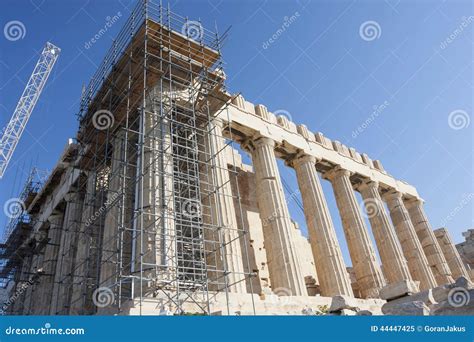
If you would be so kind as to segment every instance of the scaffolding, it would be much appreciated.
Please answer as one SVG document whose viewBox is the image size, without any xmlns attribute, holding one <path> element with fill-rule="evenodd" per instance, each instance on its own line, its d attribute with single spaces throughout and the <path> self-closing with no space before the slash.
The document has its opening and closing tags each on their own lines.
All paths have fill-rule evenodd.
<svg viewBox="0 0 474 342">
<path fill-rule="evenodd" d="M 220 198 L 226 198 L 241 212 L 239 192 L 228 192 L 231 179 L 236 179 L 237 169 L 231 152 L 232 139 L 225 140 L 220 128 L 215 125 L 216 117 L 223 114 L 230 98 L 224 86 L 225 77 L 220 49 L 226 36 L 205 29 L 200 22 L 192 21 L 173 13 L 160 2 L 141 0 L 134 9 L 82 96 L 79 115 L 78 156 L 73 167 L 81 173 L 68 197 L 62 227 L 69 232 L 63 235 L 57 262 L 53 300 L 54 314 L 126 314 L 133 308 L 142 315 L 142 308 L 154 306 L 154 314 L 213 314 L 210 304 L 223 297 L 230 315 L 229 295 L 237 286 L 252 287 L 250 265 L 238 271 L 228 268 L 226 256 L 228 249 L 241 248 L 242 259 L 248 263 L 246 234 L 243 222 L 230 226 L 223 217 Z M 220 168 L 231 175 L 222 181 L 219 175 Z M 100 304 L 104 294 L 108 296 L 106 308 Z M 216 139 L 223 141 L 223 146 L 212 143 Z M 225 123 L 225 131 L 232 132 L 229 124 Z"/>
<path fill-rule="evenodd" d="M 0 287 L 4 289 L 9 289 L 9 295 L 16 293 L 19 294 L 19 289 L 28 281 L 32 282 L 38 280 L 35 275 L 30 273 L 29 264 L 33 255 L 37 254 L 41 248 L 36 248 L 40 245 L 44 245 L 44 241 L 39 241 L 33 232 L 34 220 L 29 214 L 27 209 L 43 186 L 48 176 L 48 171 L 32 168 L 17 198 L 12 198 L 9 203 L 10 207 L 5 211 L 9 214 L 10 218 L 3 233 L 2 243 L 0 243 Z M 1 312 L 6 313 L 8 308 L 9 313 L 18 314 L 18 307 L 14 308 L 12 305 L 9 307 L 2 308 Z M 21 302 L 21 300 L 17 300 L 17 304 Z"/>
</svg>

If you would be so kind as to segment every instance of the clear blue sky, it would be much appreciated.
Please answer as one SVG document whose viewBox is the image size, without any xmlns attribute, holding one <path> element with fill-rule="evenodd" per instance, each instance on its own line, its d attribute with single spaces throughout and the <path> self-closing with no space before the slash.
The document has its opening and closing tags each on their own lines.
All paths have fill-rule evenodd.
<svg viewBox="0 0 474 342">
<path fill-rule="evenodd" d="M 204 25 L 213 28 L 215 21 L 221 32 L 232 25 L 231 34 L 223 50 L 229 89 L 233 92 L 241 92 L 251 102 L 265 104 L 271 111 L 282 110 L 288 111 L 295 123 L 305 123 L 313 132 L 317 131 L 382 161 L 389 173 L 416 186 L 421 197 L 426 200 L 426 210 L 434 229 L 445 222 L 456 242 L 462 241 L 461 232 L 473 227 L 473 123 L 465 120 L 473 120 L 473 36 L 474 14 L 471 1 L 243 1 L 181 1 L 171 1 L 172 10 L 191 19 L 201 19 Z M 53 167 L 68 138 L 75 135 L 77 128 L 76 114 L 82 85 L 88 81 L 136 1 L 86 0 L 3 0 L 0 15 L 1 35 L 5 24 L 13 20 L 22 21 L 26 30 L 25 38 L 14 41 L 7 40 L 4 34 L 0 36 L 0 126 L 6 125 L 45 42 L 49 40 L 62 49 L 61 56 L 21 139 L 5 177 L 0 182 L 0 205 L 16 195 L 32 164 L 46 170 Z M 323 185 L 346 259 L 348 255 L 331 188 L 325 180 Z M 119 14 L 123 15 L 107 33 L 88 49 L 84 46 L 105 24 L 108 18 Z M 368 118 L 373 117 L 373 107 L 389 103 L 361 133 L 353 134 Z M 298 188 L 292 170 L 282 167 L 282 174 L 293 189 Z M 295 204 L 290 203 L 292 214 L 305 232 L 304 218 Z M 362 24 L 369 21 L 376 22 L 374 37 L 369 31 L 360 30 Z M 453 111 L 462 120 L 449 122 L 448 117 Z M 277 33 L 287 19 L 293 17 L 283 32 Z M 0 225 L 4 226 L 6 220 L 2 209 Z M 276 39 L 268 45 L 269 39 L 275 34 Z"/>
</svg>

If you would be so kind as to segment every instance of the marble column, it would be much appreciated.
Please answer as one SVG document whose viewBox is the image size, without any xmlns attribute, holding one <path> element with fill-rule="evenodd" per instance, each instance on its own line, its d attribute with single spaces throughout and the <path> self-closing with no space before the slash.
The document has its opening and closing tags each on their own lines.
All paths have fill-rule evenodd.
<svg viewBox="0 0 474 342">
<path fill-rule="evenodd" d="M 100 226 L 100 215 L 99 211 L 100 207 L 97 199 L 101 197 L 97 189 L 97 173 L 90 171 L 87 176 L 87 180 L 86 191 L 83 203 L 77 238 L 77 246 L 76 253 L 74 257 L 73 276 L 72 274 L 71 298 L 69 310 L 69 315 L 78 315 L 91 314 L 96 310 L 92 300 L 92 294 L 94 290 L 89 284 L 93 282 L 92 271 L 93 269 L 92 264 L 96 262 L 93 250 Z"/>
<path fill-rule="evenodd" d="M 19 285 L 23 289 L 21 294 L 19 298 L 13 303 L 13 308 L 8 307 L 6 312 L 9 314 L 18 315 L 22 315 L 25 307 L 25 303 L 26 295 L 28 288 L 33 285 L 32 277 L 30 273 L 30 267 L 33 261 L 32 255 L 28 253 L 24 257 L 22 261 L 21 272 L 19 279 L 20 282 L 16 284 L 18 290 Z"/>
<path fill-rule="evenodd" d="M 316 158 L 308 155 L 304 155 L 293 159 L 290 163 L 295 169 L 300 192 L 302 197 L 309 238 L 321 290 L 321 295 L 331 297 L 337 295 L 344 295 L 354 297 L 350 280 L 348 275 L 334 227 L 316 168 Z"/>
<path fill-rule="evenodd" d="M 133 251 L 133 273 L 138 277 L 153 279 L 155 281 L 135 281 L 134 295 L 139 296 L 149 295 L 151 287 L 163 286 L 176 280 L 176 269 L 178 265 L 178 258 L 176 254 L 176 231 L 174 214 L 173 161 L 173 150 L 170 132 L 172 124 L 166 114 L 169 109 L 169 104 L 163 100 L 163 111 L 160 110 L 160 103 L 155 103 L 147 110 L 143 112 L 140 123 L 139 151 L 138 162 L 138 168 L 142 175 L 138 175 L 137 200 L 135 204 L 134 239 L 135 247 Z"/>
<path fill-rule="evenodd" d="M 31 248 L 34 252 L 30 258 L 31 262 L 29 269 L 30 278 L 32 281 L 32 285 L 27 288 L 25 295 L 24 304 L 23 308 L 22 315 L 31 315 L 35 314 L 35 299 L 39 298 L 37 297 L 40 281 L 39 279 L 41 274 L 40 270 L 42 266 L 43 256 L 43 250 L 40 250 L 38 246 L 45 237 L 43 231 L 35 233 L 35 241 Z"/>
<path fill-rule="evenodd" d="M 73 284 L 73 277 L 72 277 L 74 257 L 75 255 L 81 217 L 83 194 L 77 191 L 72 191 L 65 195 L 66 208 L 63 226 L 63 232 L 61 236 L 61 241 L 58 254 L 59 258 L 56 268 L 52 301 L 50 315 L 64 315 L 68 314 L 70 302 L 70 295 Z"/>
<path fill-rule="evenodd" d="M 208 133 L 205 138 L 205 144 L 207 151 L 207 157 L 212 163 L 209 174 L 210 185 L 213 186 L 214 197 L 211 200 L 211 215 L 213 223 L 223 228 L 221 231 L 222 236 L 221 241 L 223 245 L 218 254 L 223 254 L 220 258 L 225 264 L 226 275 L 227 277 L 226 283 L 230 292 L 242 293 L 246 293 L 246 286 L 243 266 L 241 246 L 231 185 L 225 150 L 225 141 L 222 135 L 223 124 L 222 120 L 215 118 L 208 125 Z"/>
<path fill-rule="evenodd" d="M 403 251 L 408 263 L 411 275 L 414 280 L 420 281 L 420 290 L 425 290 L 436 287 L 436 281 L 430 268 L 426 257 L 417 236 L 408 212 L 404 206 L 401 193 L 397 191 L 391 191 L 384 194 L 383 197 L 387 203 L 392 221 Z"/>
<path fill-rule="evenodd" d="M 294 295 L 306 295 L 306 290 L 303 276 L 301 272 L 299 262 L 292 237 L 291 229 L 293 229 L 288 208 L 283 189 L 277 164 L 276 158 L 274 153 L 275 143 L 272 139 L 265 137 L 258 137 L 246 146 L 251 150 L 253 165 L 255 170 L 257 187 L 256 191 L 258 204 L 263 226 L 263 230 L 271 283 L 273 291 L 287 293 Z"/>
<path fill-rule="evenodd" d="M 379 292 L 385 285 L 385 281 L 381 270 L 376 259 L 376 255 L 366 226 L 350 180 L 350 171 L 337 167 L 325 173 L 325 177 L 329 179 L 332 183 L 338 209 L 341 216 L 343 226 L 357 282 L 361 291 L 361 296 L 365 298 L 379 298 Z"/>
<path fill-rule="evenodd" d="M 437 239 L 439 245 L 445 257 L 453 277 L 456 279 L 462 276 L 469 280 L 470 278 L 469 274 L 464 265 L 458 251 L 453 242 L 446 228 L 440 228 L 433 231 Z"/>
<path fill-rule="evenodd" d="M 60 212 L 55 212 L 48 217 L 49 226 L 48 233 L 48 241 L 45 248 L 43 263 L 42 267 L 44 272 L 40 279 L 39 290 L 37 294 L 39 298 L 39 306 L 36 312 L 40 315 L 49 315 L 53 298 L 54 281 L 60 243 L 61 239 L 63 219 L 64 219 L 64 213 Z"/>
<path fill-rule="evenodd" d="M 414 198 L 404 202 L 407 209 L 417 235 L 437 283 L 439 285 L 449 284 L 454 282 L 449 268 L 443 253 L 439 245 L 428 220 L 423 207 L 423 202 L 418 199 Z"/>
<path fill-rule="evenodd" d="M 124 178 L 122 172 L 124 161 L 124 131 L 119 131 L 113 139 L 112 146 L 113 150 L 111 164 L 111 169 L 109 177 L 107 196 L 107 204 L 104 224 L 99 285 L 101 287 L 106 287 L 114 291 L 115 289 L 115 284 L 117 280 L 115 276 L 119 274 L 118 264 L 119 244 L 119 238 L 118 238 L 120 227 L 124 227 L 121 204 L 123 201 L 124 192 L 122 191 Z"/>
<path fill-rule="evenodd" d="M 408 266 L 394 228 L 391 223 L 379 193 L 379 184 L 375 181 L 367 180 L 358 185 L 358 189 L 362 196 L 366 213 L 371 225 L 372 230 L 377 246 L 383 267 L 385 277 L 388 283 L 391 284 L 406 280 L 412 280 Z"/>
</svg>

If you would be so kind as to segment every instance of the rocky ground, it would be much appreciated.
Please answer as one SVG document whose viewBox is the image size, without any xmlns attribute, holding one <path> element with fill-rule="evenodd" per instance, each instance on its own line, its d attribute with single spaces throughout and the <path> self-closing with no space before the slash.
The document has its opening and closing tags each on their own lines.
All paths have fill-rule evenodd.
<svg viewBox="0 0 474 342">
<path fill-rule="evenodd" d="M 459 277 L 455 283 L 438 287 L 411 295 L 398 298 L 389 301 L 382 306 L 380 310 L 371 310 L 361 309 L 354 298 L 343 296 L 334 296 L 328 311 L 329 315 L 436 315 L 474 315 L 474 287 L 472 283 L 464 277 Z"/>
</svg>

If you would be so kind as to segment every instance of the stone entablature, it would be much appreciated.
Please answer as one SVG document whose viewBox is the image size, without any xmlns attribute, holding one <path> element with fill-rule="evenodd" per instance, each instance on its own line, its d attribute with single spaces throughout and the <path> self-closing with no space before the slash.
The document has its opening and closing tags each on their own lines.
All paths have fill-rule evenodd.
<svg viewBox="0 0 474 342">
<path fill-rule="evenodd" d="M 337 165 L 351 172 L 358 178 L 366 178 L 380 183 L 380 187 L 386 191 L 394 189 L 402 193 L 405 198 L 419 198 L 416 188 L 403 181 L 396 179 L 385 171 L 380 161 L 370 159 L 367 154 L 358 152 L 353 148 L 349 148 L 337 141 L 332 141 L 319 132 L 313 133 L 304 125 L 297 125 L 289 120 L 284 116 L 277 117 L 261 104 L 255 105 L 245 100 L 242 95 L 238 95 L 220 116 L 225 121 L 229 120 L 234 130 L 242 134 L 237 138 L 242 140 L 251 139 L 257 136 L 269 137 L 277 143 L 276 156 L 285 159 L 294 154 L 301 153 L 311 155 L 322 160 L 318 165 L 318 170 L 324 171 Z"/>
</svg>

